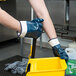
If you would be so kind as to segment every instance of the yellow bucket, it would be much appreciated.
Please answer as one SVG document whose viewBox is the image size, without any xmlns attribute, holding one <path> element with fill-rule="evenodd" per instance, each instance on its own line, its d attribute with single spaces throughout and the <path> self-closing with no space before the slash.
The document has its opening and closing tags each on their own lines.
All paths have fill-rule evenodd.
<svg viewBox="0 0 76 76">
<path fill-rule="evenodd" d="M 26 76 L 65 76 L 65 71 L 67 67 L 66 63 L 64 59 L 60 59 L 59 57 L 52 57 L 50 58 L 40 58 L 30 59 L 28 63 L 27 69 L 26 73 L 27 72 Z"/>
</svg>

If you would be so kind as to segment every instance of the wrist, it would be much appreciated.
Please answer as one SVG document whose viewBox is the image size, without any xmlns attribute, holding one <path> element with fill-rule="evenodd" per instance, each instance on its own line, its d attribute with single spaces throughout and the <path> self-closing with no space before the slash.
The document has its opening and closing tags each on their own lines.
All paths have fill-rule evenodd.
<svg viewBox="0 0 76 76">
<path fill-rule="evenodd" d="M 53 47 L 60 44 L 58 38 L 54 38 L 52 39 L 51 39 L 48 41 L 51 46 Z"/>
<path fill-rule="evenodd" d="M 21 29 L 19 33 L 18 31 L 18 36 L 23 37 L 26 35 L 27 31 L 27 21 L 20 21 L 20 27 Z"/>
</svg>

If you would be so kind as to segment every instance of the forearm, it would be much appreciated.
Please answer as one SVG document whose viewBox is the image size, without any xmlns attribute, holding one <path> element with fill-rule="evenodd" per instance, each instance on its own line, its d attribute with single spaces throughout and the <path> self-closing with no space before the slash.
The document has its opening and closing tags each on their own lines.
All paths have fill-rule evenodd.
<svg viewBox="0 0 76 76">
<path fill-rule="evenodd" d="M 48 11 L 44 2 L 44 0 L 29 0 L 30 3 L 34 9 L 36 13 L 39 18 L 43 18 L 44 20 L 43 24 L 44 30 L 45 30 L 47 34 L 50 39 L 53 38 L 57 37 L 56 34 L 53 23 L 49 15 Z"/>
<path fill-rule="evenodd" d="M 7 27 L 15 30 L 20 32 L 20 30 L 21 30 L 19 21 L 14 18 L 7 13 L 3 10 L 0 8 L 0 24 L 1 24 Z"/>
</svg>

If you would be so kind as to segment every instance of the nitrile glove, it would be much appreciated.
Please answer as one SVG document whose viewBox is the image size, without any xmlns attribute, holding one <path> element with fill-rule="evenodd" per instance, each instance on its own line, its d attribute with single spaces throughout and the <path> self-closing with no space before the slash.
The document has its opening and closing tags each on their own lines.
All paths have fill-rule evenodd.
<svg viewBox="0 0 76 76">
<path fill-rule="evenodd" d="M 25 73 L 28 63 L 28 60 L 30 59 L 27 59 L 23 58 L 22 61 L 16 61 L 10 64 L 11 63 L 6 64 L 4 70 L 9 71 L 10 71 L 14 74 L 21 74 Z"/>
<path fill-rule="evenodd" d="M 17 61 L 11 64 L 10 63 L 6 64 L 5 65 L 5 69 L 3 69 L 7 71 L 8 70 L 15 69 L 18 63 L 19 65 L 20 61 Z"/>
<path fill-rule="evenodd" d="M 30 59 L 27 59 L 23 58 L 22 61 L 20 61 L 17 65 L 15 69 L 11 69 L 11 72 L 14 74 L 21 74 L 25 73 L 27 67 L 28 61 Z"/>
<path fill-rule="evenodd" d="M 49 43 L 52 47 L 53 52 L 55 56 L 62 58 L 60 59 L 65 59 L 66 63 L 68 60 L 68 56 L 66 52 L 64 51 L 66 50 L 63 50 L 57 38 L 53 39 L 52 38 L 49 42 Z"/>
<path fill-rule="evenodd" d="M 20 37 L 24 37 L 27 33 L 27 36 L 29 33 L 29 36 L 33 38 L 37 38 L 40 37 L 40 36 L 42 32 L 43 26 L 42 28 L 42 23 L 40 23 L 44 21 L 45 20 L 38 18 L 35 19 L 31 21 L 20 21 L 21 27 L 21 33 L 19 33 Z"/>
</svg>

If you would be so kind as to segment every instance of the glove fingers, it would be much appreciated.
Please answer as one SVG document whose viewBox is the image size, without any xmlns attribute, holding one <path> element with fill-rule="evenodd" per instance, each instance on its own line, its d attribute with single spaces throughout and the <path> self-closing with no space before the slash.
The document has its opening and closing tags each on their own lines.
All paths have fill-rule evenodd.
<svg viewBox="0 0 76 76">
<path fill-rule="evenodd" d="M 67 62 L 69 58 L 67 54 L 65 52 L 62 56 L 62 59 L 65 59 L 66 63 Z"/>
<path fill-rule="evenodd" d="M 39 26 L 41 30 L 43 26 L 40 22 L 39 25 Z"/>
<path fill-rule="evenodd" d="M 6 71 L 10 69 L 6 67 L 4 70 L 6 70 Z"/>
<path fill-rule="evenodd" d="M 9 66 L 11 64 L 9 63 L 4 65 L 6 66 L 5 67 Z"/>
<path fill-rule="evenodd" d="M 14 69 L 13 69 L 10 71 L 14 74 L 16 74 L 18 72 Z"/>
<path fill-rule="evenodd" d="M 43 19 L 37 18 L 31 21 L 36 22 L 40 23 L 44 21 Z"/>
<path fill-rule="evenodd" d="M 42 22 L 45 20 L 38 18 L 37 19 L 36 21 L 41 23 Z"/>
<path fill-rule="evenodd" d="M 62 49 L 60 45 L 61 44 L 57 45 L 52 48 L 55 55 L 61 58 L 61 59 L 65 59 L 66 63 L 67 62 L 69 58 L 67 54 L 64 49 Z"/>
</svg>

